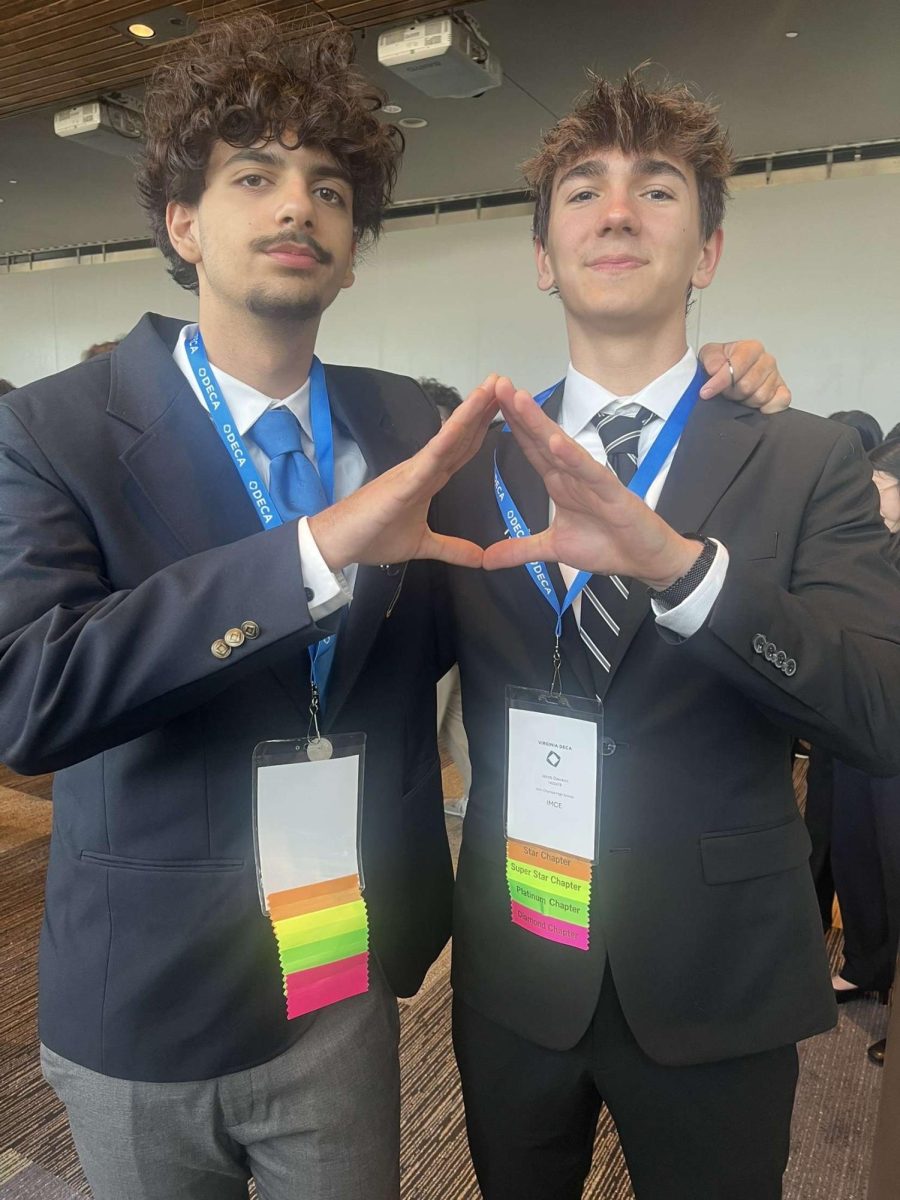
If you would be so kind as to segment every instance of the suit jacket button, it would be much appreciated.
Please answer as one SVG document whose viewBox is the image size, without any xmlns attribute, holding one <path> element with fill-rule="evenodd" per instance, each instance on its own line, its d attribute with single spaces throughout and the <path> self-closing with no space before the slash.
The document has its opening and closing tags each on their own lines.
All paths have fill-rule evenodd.
<svg viewBox="0 0 900 1200">
<path fill-rule="evenodd" d="M 783 669 L 787 660 L 787 655 L 783 650 L 779 650 L 776 655 L 774 661 L 774 665 L 779 669 Z"/>
<path fill-rule="evenodd" d="M 212 655 L 218 659 L 224 659 L 230 656 L 232 652 L 231 648 L 223 639 L 218 639 L 212 643 L 210 648 Z"/>
<path fill-rule="evenodd" d="M 760 654 L 764 653 L 767 643 L 765 636 L 760 633 L 754 636 L 752 644 L 755 653 Z"/>
<path fill-rule="evenodd" d="M 233 627 L 226 631 L 224 635 L 224 640 L 228 646 L 235 648 L 241 646 L 245 640 L 245 635 L 241 628 Z"/>
<path fill-rule="evenodd" d="M 786 676 L 791 677 L 797 672 L 797 663 L 793 658 L 789 658 L 782 669 Z"/>
<path fill-rule="evenodd" d="M 240 628 L 246 638 L 250 639 L 254 639 L 258 637 L 260 633 L 260 627 L 255 621 L 247 620 L 241 623 Z"/>
<path fill-rule="evenodd" d="M 767 661 L 771 663 L 774 662 L 777 656 L 778 650 L 776 646 L 773 642 L 767 642 L 764 653 Z"/>
</svg>

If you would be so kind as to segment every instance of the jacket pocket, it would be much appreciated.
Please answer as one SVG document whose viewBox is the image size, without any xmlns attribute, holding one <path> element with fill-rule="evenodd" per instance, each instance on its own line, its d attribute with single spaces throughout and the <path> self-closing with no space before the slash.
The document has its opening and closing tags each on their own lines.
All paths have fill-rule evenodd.
<svg viewBox="0 0 900 1200">
<path fill-rule="evenodd" d="M 773 825 L 701 835 L 700 846 L 703 875 L 708 884 L 716 885 L 768 876 L 796 868 L 806 864 L 811 851 L 811 842 L 804 823 L 799 815 Z"/>
<path fill-rule="evenodd" d="M 133 858 L 83 850 L 80 855 L 81 861 L 105 867 L 139 871 L 204 873 L 238 871 L 244 868 L 244 859 L 205 859 L 165 860 Z"/>
</svg>

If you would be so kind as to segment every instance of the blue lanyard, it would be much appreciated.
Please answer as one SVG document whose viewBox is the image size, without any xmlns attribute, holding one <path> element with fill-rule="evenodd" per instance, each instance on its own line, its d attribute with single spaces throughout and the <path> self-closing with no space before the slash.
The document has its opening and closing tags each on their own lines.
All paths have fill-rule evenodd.
<svg viewBox="0 0 900 1200">
<path fill-rule="evenodd" d="M 258 514 L 263 529 L 274 529 L 283 524 L 283 519 L 263 480 L 259 476 L 242 438 L 238 431 L 223 392 L 210 365 L 199 327 L 186 343 L 188 361 L 206 401 L 210 417 Z M 334 503 L 334 447 L 330 406 L 324 369 L 319 359 L 314 356 L 310 367 L 310 420 L 319 473 L 328 505 Z M 320 654 L 329 651 L 334 635 L 330 635 L 309 648 L 313 682 L 317 687 L 316 662 Z"/>
<path fill-rule="evenodd" d="M 656 437 L 627 488 L 643 499 L 683 433 L 702 386 L 708 377 L 699 363 L 694 377 Z M 560 605 L 545 564 L 539 560 L 525 564 L 530 577 L 542 596 L 556 613 L 556 638 L 561 637 L 562 617 L 592 577 L 592 572 L 578 572 Z M 510 537 L 528 537 L 531 533 L 501 477 L 495 449 L 494 458 L 494 487 L 497 504 Z M 535 402 L 541 407 L 560 384 L 558 383 L 535 396 Z"/>
</svg>

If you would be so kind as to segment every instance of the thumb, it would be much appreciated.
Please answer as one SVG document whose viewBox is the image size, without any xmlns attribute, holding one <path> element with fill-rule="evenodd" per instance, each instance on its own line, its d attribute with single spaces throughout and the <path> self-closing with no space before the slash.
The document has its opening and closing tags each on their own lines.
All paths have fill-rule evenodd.
<svg viewBox="0 0 900 1200">
<path fill-rule="evenodd" d="M 480 546 L 467 540 L 446 535 L 436 534 L 427 528 L 415 554 L 416 559 L 431 559 L 453 565 L 475 569 L 482 568 L 484 552 Z"/>
</svg>

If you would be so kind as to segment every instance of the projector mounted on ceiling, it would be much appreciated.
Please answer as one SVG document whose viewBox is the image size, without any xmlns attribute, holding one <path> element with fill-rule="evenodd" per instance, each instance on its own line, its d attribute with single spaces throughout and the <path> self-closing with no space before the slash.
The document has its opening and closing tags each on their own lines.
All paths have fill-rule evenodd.
<svg viewBox="0 0 900 1200">
<path fill-rule="evenodd" d="M 491 52 L 474 19 L 464 13 L 456 13 L 451 16 L 442 16 L 419 21 L 384 32 L 378 38 L 378 62 L 427 95 L 436 98 L 467 98 L 481 95 L 486 90 L 500 86 L 503 77 L 500 62 Z"/>
<path fill-rule="evenodd" d="M 54 115 L 54 132 L 74 144 L 82 144 L 107 153 L 124 156 L 133 155 L 143 134 L 143 120 L 139 102 L 119 92 L 61 110 Z"/>
</svg>

